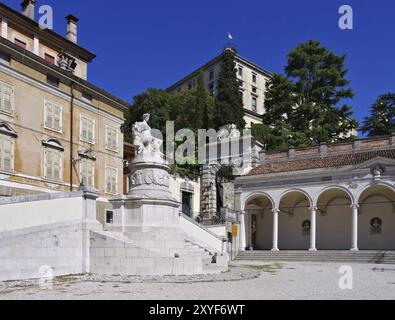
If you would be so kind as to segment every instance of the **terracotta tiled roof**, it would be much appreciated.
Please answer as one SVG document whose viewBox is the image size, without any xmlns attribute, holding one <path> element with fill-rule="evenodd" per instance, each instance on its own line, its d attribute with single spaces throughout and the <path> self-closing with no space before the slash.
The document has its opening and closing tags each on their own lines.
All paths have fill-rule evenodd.
<svg viewBox="0 0 395 320">
<path fill-rule="evenodd" d="M 389 149 L 387 150 L 380 150 L 345 154 L 343 155 L 331 156 L 309 159 L 300 159 L 267 163 L 263 164 L 252 170 L 249 174 L 249 176 L 284 172 L 298 171 L 312 169 L 329 168 L 333 168 L 351 165 L 357 165 L 378 157 L 386 158 L 395 160 L 395 149 Z"/>
</svg>

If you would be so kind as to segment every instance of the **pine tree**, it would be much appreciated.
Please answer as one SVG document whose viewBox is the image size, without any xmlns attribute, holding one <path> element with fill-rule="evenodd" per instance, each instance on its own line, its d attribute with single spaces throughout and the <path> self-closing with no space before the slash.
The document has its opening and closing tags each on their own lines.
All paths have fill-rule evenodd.
<svg viewBox="0 0 395 320">
<path fill-rule="evenodd" d="M 379 96 L 370 109 L 370 113 L 371 113 L 369 117 L 365 117 L 363 127 L 362 125 L 361 131 L 368 134 L 368 136 L 383 135 L 387 135 L 392 134 L 395 130 L 395 93 L 388 93 Z"/>
<path fill-rule="evenodd" d="M 135 96 L 133 100 L 133 103 L 125 115 L 125 122 L 122 129 L 124 133 L 125 140 L 131 143 L 133 142 L 132 133 L 132 127 L 135 122 L 142 121 L 143 114 L 148 113 L 151 115 L 150 120 L 150 125 L 152 128 L 156 128 L 165 133 L 166 121 L 173 118 L 174 120 L 174 113 L 177 112 L 173 110 L 172 103 L 173 97 L 165 90 L 150 88 L 145 92 Z"/>
<path fill-rule="evenodd" d="M 217 129 L 224 125 L 231 124 L 235 124 L 239 129 L 243 129 L 245 126 L 243 104 L 239 91 L 239 85 L 236 74 L 236 65 L 235 60 L 236 50 L 227 48 L 222 55 L 222 62 L 221 71 L 219 75 L 217 86 L 217 92 L 215 102 L 215 116 L 214 127 Z"/>
<path fill-rule="evenodd" d="M 286 76 L 274 75 L 268 85 L 265 100 L 266 113 L 263 117 L 263 128 L 254 128 L 258 134 L 265 132 L 267 136 L 257 137 L 263 141 L 268 149 L 276 149 L 289 146 L 306 146 L 323 142 L 329 143 L 351 138 L 350 133 L 358 127 L 358 123 L 352 118 L 351 106 L 345 104 L 339 106 L 342 100 L 353 97 L 353 91 L 348 88 L 349 81 L 345 77 L 347 71 L 344 66 L 345 56 L 337 56 L 326 48 L 322 47 L 318 41 L 309 41 L 300 45 L 290 52 L 288 56 L 288 64 L 285 68 Z"/>
</svg>

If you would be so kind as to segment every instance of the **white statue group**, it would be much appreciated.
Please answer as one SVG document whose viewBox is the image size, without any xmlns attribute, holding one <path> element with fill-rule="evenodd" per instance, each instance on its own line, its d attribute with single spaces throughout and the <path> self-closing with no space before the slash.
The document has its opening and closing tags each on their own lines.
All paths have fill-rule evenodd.
<svg viewBox="0 0 395 320">
<path fill-rule="evenodd" d="M 162 145 L 163 141 L 153 136 L 151 132 L 151 128 L 148 124 L 150 118 L 150 114 L 143 114 L 143 122 L 136 122 L 132 128 L 132 132 L 134 140 L 133 144 L 137 147 L 137 154 L 152 153 L 160 153 L 160 149 Z"/>
</svg>

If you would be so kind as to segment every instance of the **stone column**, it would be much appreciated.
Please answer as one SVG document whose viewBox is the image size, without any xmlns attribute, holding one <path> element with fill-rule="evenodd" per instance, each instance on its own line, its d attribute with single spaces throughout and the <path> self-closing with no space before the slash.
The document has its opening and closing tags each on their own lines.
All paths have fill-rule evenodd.
<svg viewBox="0 0 395 320">
<path fill-rule="evenodd" d="M 278 244 L 278 218 L 279 210 L 277 209 L 273 209 L 273 244 L 271 252 L 272 251 L 279 251 Z"/>
<path fill-rule="evenodd" d="M 357 204 L 353 204 L 351 205 L 352 211 L 352 240 L 351 251 L 358 251 L 358 211 L 359 205 Z"/>
<path fill-rule="evenodd" d="M 204 165 L 202 170 L 201 187 L 201 214 L 206 218 L 211 218 L 216 215 L 217 211 L 217 200 L 216 196 L 217 196 L 215 173 L 216 169 L 214 165 Z"/>
<path fill-rule="evenodd" d="M 239 250 L 241 251 L 245 251 L 246 247 L 246 236 L 245 219 L 245 212 L 243 211 L 241 211 L 239 216 L 240 222 L 240 233 Z"/>
<path fill-rule="evenodd" d="M 317 251 L 316 246 L 316 217 L 317 207 L 311 207 L 310 209 L 311 215 L 311 219 L 310 238 L 310 247 L 309 251 Z"/>
<path fill-rule="evenodd" d="M 83 223 L 82 236 L 82 262 L 83 272 L 87 273 L 91 272 L 91 265 L 90 248 L 91 244 L 90 235 L 91 230 L 102 230 L 102 226 L 96 218 L 96 202 L 99 195 L 95 189 L 90 187 L 80 187 L 79 190 L 82 194 L 83 200 L 84 198 L 83 210 L 82 225 Z"/>
</svg>

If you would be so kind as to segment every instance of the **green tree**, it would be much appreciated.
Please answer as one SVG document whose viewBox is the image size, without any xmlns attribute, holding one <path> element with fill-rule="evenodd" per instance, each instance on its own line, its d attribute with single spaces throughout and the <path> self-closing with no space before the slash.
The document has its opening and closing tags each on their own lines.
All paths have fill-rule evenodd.
<svg viewBox="0 0 395 320">
<path fill-rule="evenodd" d="M 368 136 L 383 135 L 387 135 L 392 134 L 395 130 L 395 93 L 388 93 L 379 96 L 370 109 L 370 117 L 365 117 L 363 127 L 362 125 L 361 131 L 368 134 Z"/>
<path fill-rule="evenodd" d="M 125 115 L 125 124 L 123 125 L 123 129 L 125 140 L 131 143 L 133 142 L 132 133 L 132 126 L 135 122 L 142 121 L 143 114 L 148 113 L 151 115 L 150 122 L 151 127 L 159 129 L 164 133 L 165 129 L 166 121 L 173 118 L 176 111 L 172 110 L 172 104 L 173 98 L 167 91 L 153 88 L 150 88 L 145 92 L 134 97 L 133 103 Z"/>
<path fill-rule="evenodd" d="M 225 49 L 222 56 L 222 65 L 217 84 L 217 92 L 215 102 L 215 113 L 214 128 L 217 129 L 224 125 L 234 123 L 239 129 L 243 129 L 245 126 L 243 104 L 239 91 L 239 85 L 236 74 L 235 53 L 237 52 L 233 49 Z"/>
<path fill-rule="evenodd" d="M 201 70 L 198 77 L 196 91 L 196 108 L 198 112 L 196 119 L 196 129 L 207 129 L 212 128 L 214 124 L 215 110 L 215 103 L 209 92 L 205 86 L 204 79 L 204 74 L 202 70 Z"/>
<path fill-rule="evenodd" d="M 267 149 L 276 149 L 291 146 L 306 146 L 323 142 L 329 143 L 352 138 L 349 133 L 358 127 L 358 122 L 351 118 L 352 114 L 351 107 L 346 104 L 340 104 L 343 99 L 352 98 L 354 94 L 352 90 L 348 88 L 349 82 L 345 77 L 347 71 L 344 64 L 346 56 L 337 56 L 326 48 L 322 47 L 319 42 L 311 40 L 298 46 L 288 54 L 288 63 L 285 69 L 286 76 L 276 75 L 268 82 L 265 100 L 266 113 L 263 117 L 262 128 L 257 127 L 253 130 L 259 134 L 265 133 L 266 136 L 257 136 L 265 144 Z"/>
</svg>

